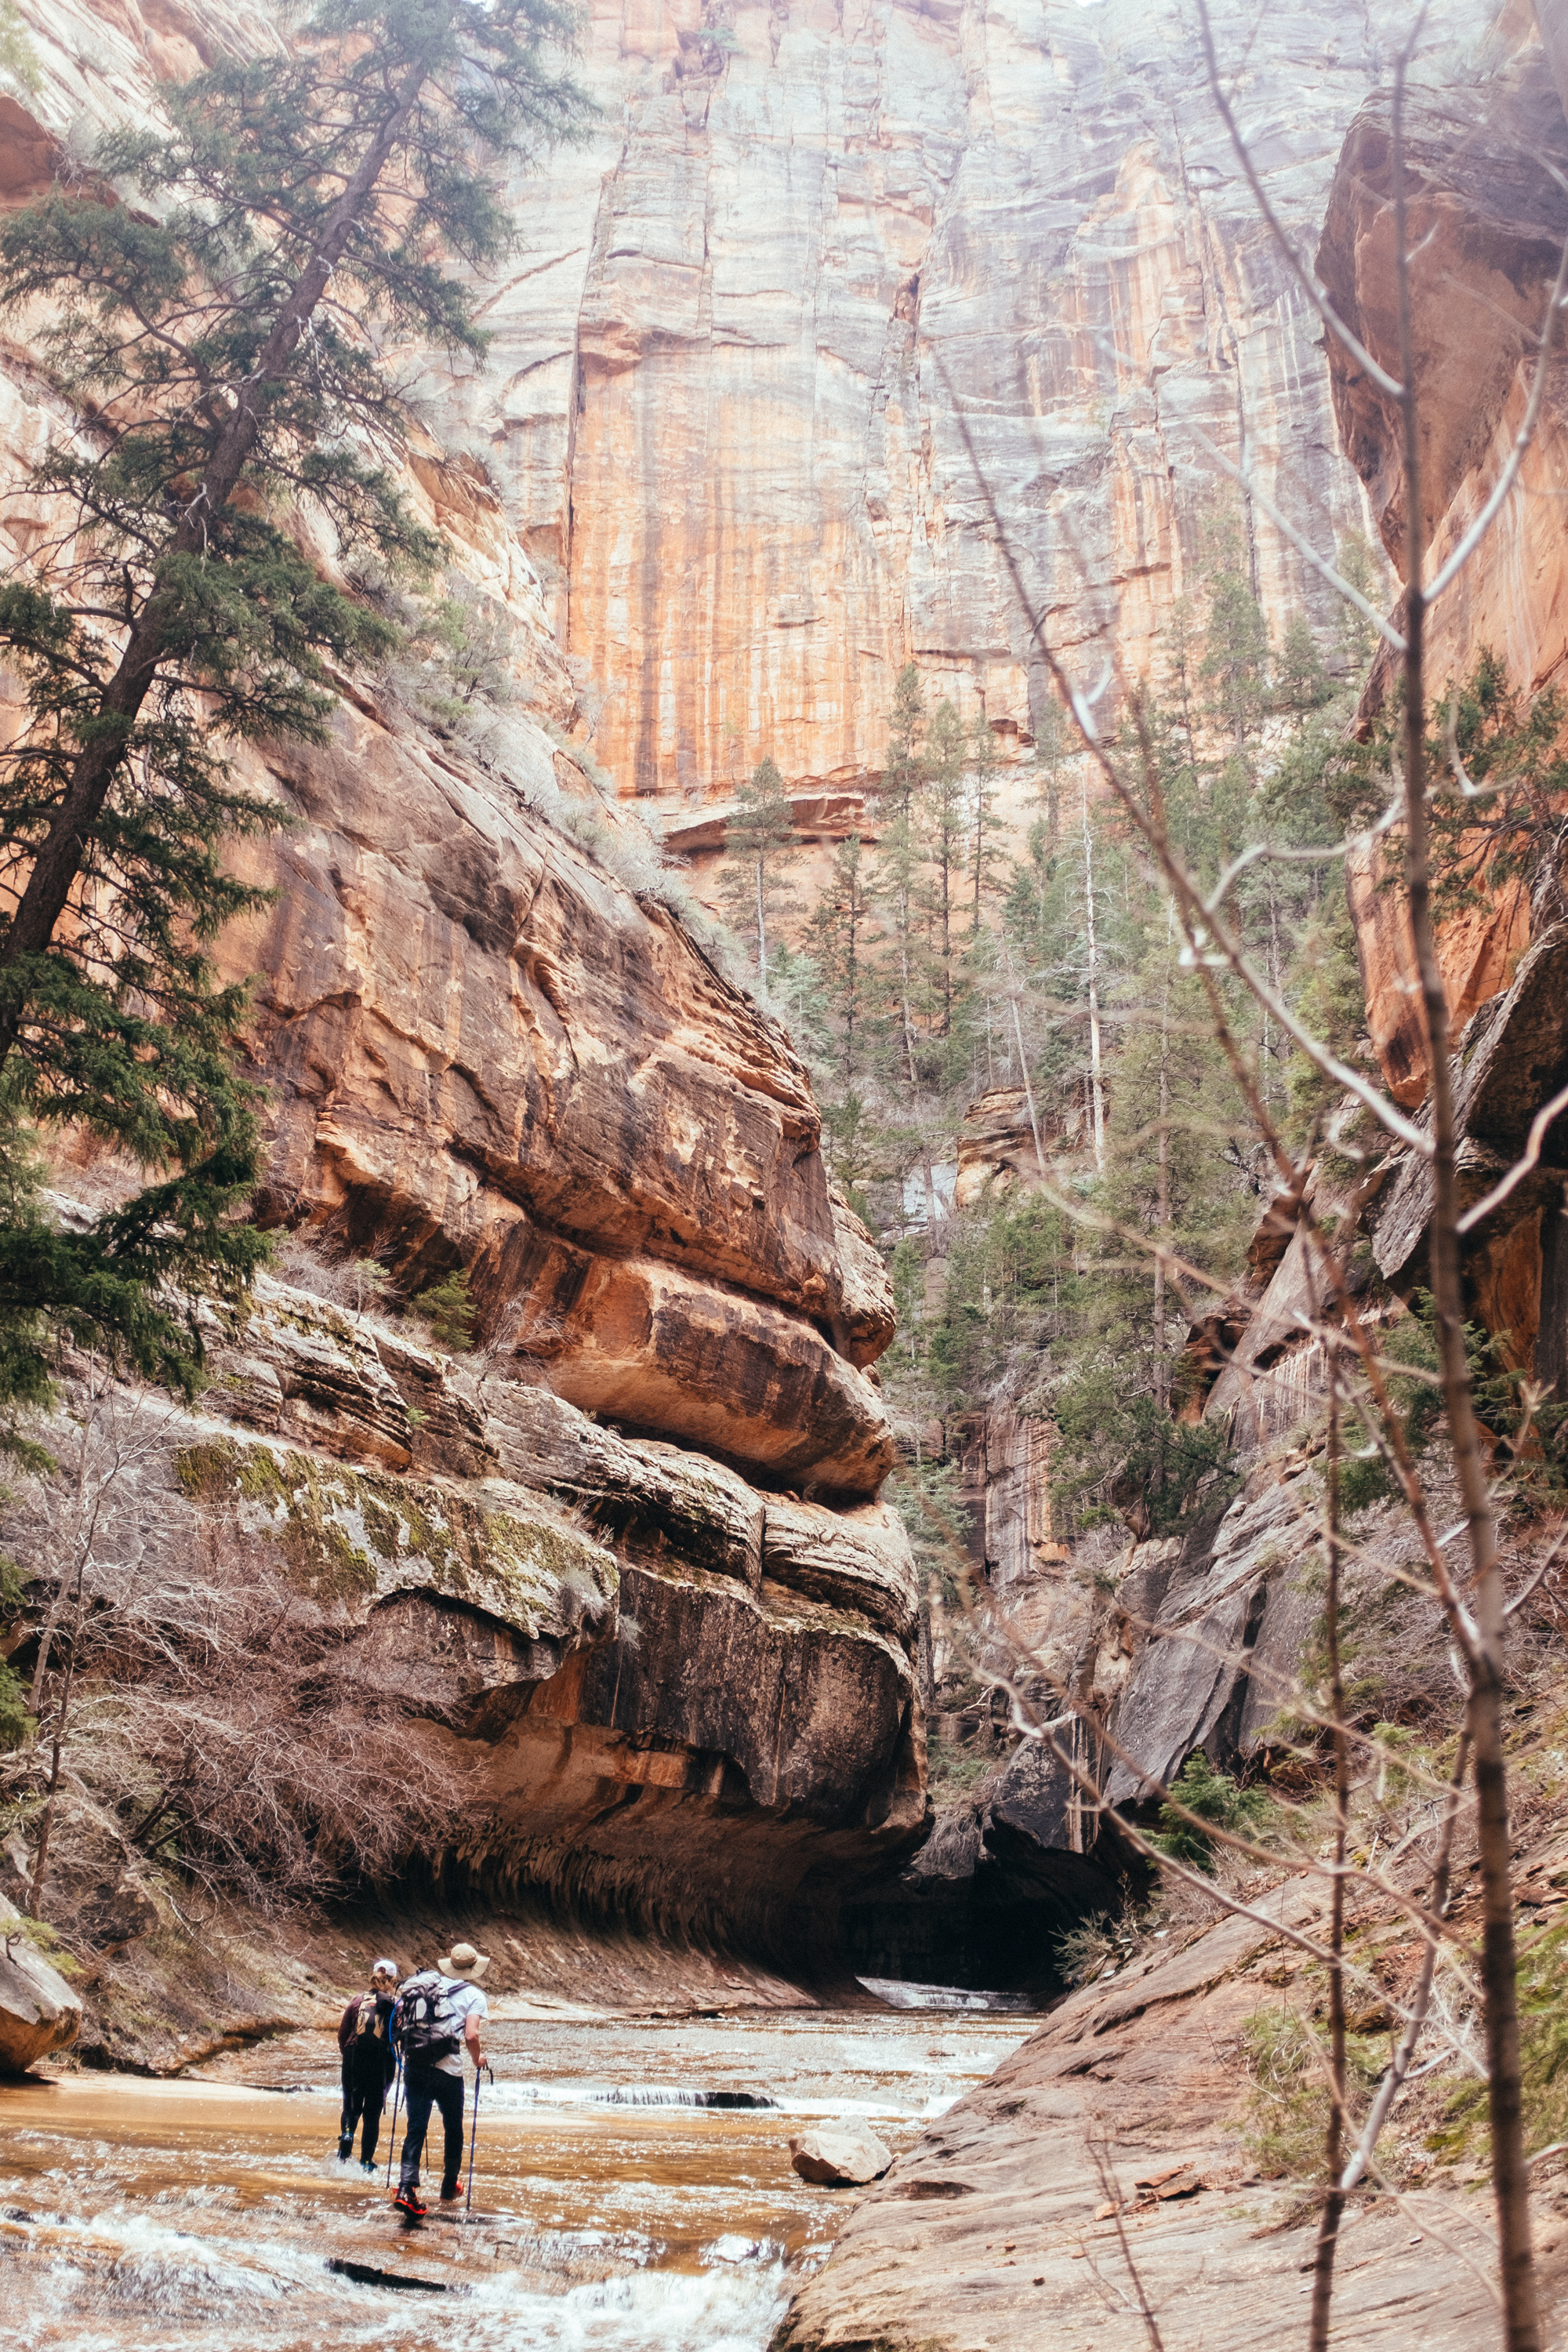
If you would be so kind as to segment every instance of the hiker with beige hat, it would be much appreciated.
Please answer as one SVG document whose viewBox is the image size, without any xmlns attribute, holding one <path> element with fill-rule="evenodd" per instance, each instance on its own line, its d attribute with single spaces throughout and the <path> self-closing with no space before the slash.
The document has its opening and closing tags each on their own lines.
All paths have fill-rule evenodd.
<svg viewBox="0 0 1568 2352">
<path fill-rule="evenodd" d="M 479 1982 L 491 1963 L 470 1944 L 458 1943 L 435 1966 L 406 1979 L 399 1990 L 393 2030 L 404 2060 L 407 2126 L 401 2155 L 396 2208 L 416 2219 L 428 2210 L 419 2195 L 419 2166 L 433 2106 L 440 2109 L 444 2138 L 441 2202 L 457 2200 L 462 2167 L 465 2091 L 461 2052 L 465 2044 L 477 2070 L 486 2065 L 479 2026 L 488 2016 L 488 2002 Z"/>
</svg>

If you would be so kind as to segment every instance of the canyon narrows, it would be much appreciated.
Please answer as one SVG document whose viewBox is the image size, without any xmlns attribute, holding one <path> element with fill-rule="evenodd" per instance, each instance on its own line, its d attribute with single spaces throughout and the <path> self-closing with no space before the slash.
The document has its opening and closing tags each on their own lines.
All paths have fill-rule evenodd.
<svg viewBox="0 0 1568 2352">
<path fill-rule="evenodd" d="M 737 2264 L 733 2342 L 814 2352 L 1042 2346 L 1291 2342 L 1335 2131 L 1359 2132 L 1410 2020 L 1432 2082 L 1347 2205 L 1337 2319 L 1393 2347 L 1479 2341 L 1492 2291 L 1448 2242 L 1461 2189 L 1486 2185 L 1480 1966 L 1510 1863 L 1444 1792 L 1480 1737 L 1453 1543 L 1490 1513 L 1514 1646 L 1493 1691 L 1513 1784 L 1528 2162 L 1553 2158 L 1559 1812 L 1568 1159 L 1551 1107 L 1568 1087 L 1563 380 L 1550 320 L 1568 227 L 1568 117 L 1553 11 L 1439 0 L 1424 16 L 1394 151 L 1392 91 L 1412 13 L 1385 0 L 1305 14 L 1182 0 L 597 0 L 576 27 L 588 120 L 505 182 L 516 244 L 456 278 L 487 344 L 465 359 L 341 304 L 400 418 L 387 451 L 427 569 L 353 561 L 308 471 L 275 511 L 318 582 L 374 616 L 377 652 L 323 661 L 320 726 L 245 730 L 225 772 L 281 822 L 224 839 L 224 866 L 253 895 L 208 940 L 261 1140 L 248 1213 L 273 1250 L 240 1304 L 199 1302 L 200 1380 L 139 1382 L 63 1315 L 0 1519 L 0 2048 L 9 2060 L 321 2094 L 326 2022 L 376 1952 L 472 1932 L 521 2040 L 719 2016 L 683 2068 L 747 2034 L 795 2074 L 796 2120 L 878 2117 L 883 2036 L 891 2168 L 806 2201 L 765 2121 L 608 2150 L 586 2202 L 560 2189 L 589 2091 L 553 2056 L 507 2107 L 510 2287 L 484 2286 L 481 2341 L 728 2347 L 723 2263 Z M 174 88 L 208 67 L 284 61 L 310 36 L 260 0 L 21 0 L 0 18 L 0 225 L 47 195 L 161 228 L 93 160 L 117 124 L 166 132 Z M 46 454 L 110 446 L 100 386 L 67 376 L 34 295 L 0 336 L 1 536 L 13 582 L 42 578 L 70 535 Z M 1427 969 L 1405 866 L 1406 365 L 1418 392 L 1426 580 L 1519 476 L 1426 635 L 1435 916 Z M 93 1234 L 139 1193 L 89 1110 L 13 1173 L 58 1234 Z M 29 2107 L 25 2242 L 37 2277 L 100 2233 L 73 2137 Z M 14 618 L 0 718 L 13 743 L 39 721 Z M 1533 2174 L 1540 2281 L 1557 2284 L 1560 2171 Z M 1209 24 L 1258 184 L 1250 185 L 1208 86 Z M 1466 1487 L 1455 1382 L 1476 1399 L 1486 1496 Z M 573 2106 L 537 2181 L 519 2116 Z M 1336 343 L 1264 205 L 1361 341 Z M 1352 610 L 1271 519 L 1276 507 L 1352 582 Z M 210 2192 L 251 2212 L 255 2165 L 226 2152 Z M 84 884 L 63 922 L 85 970 L 101 912 Z M 16 821 L 0 912 L 14 919 L 33 836 Z M 1408 207 L 1410 330 L 1401 349 L 1395 201 Z M 168 2188 L 156 2166 L 126 2192 L 134 2236 Z M 658 2235 L 660 2164 L 692 2206 Z"/>
</svg>

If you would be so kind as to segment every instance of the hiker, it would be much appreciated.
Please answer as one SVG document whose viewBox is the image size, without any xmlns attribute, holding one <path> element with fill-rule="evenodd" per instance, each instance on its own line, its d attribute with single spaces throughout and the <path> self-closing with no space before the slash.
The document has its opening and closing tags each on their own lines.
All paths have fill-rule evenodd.
<svg viewBox="0 0 1568 2352">
<path fill-rule="evenodd" d="M 363 2116 L 361 2167 L 366 2173 L 374 2170 L 380 2124 L 387 2089 L 395 2077 L 396 2060 L 390 2031 L 398 1979 L 396 1961 L 384 1957 L 374 1963 L 370 1990 L 349 2001 L 337 2030 L 342 2057 L 342 2105 L 338 2157 L 343 2162 L 352 2156 L 355 2127 Z"/>
<path fill-rule="evenodd" d="M 416 2219 L 429 2210 L 419 2195 L 419 2164 L 433 2106 L 439 2106 L 444 2136 L 441 2201 L 447 2204 L 457 2200 L 462 2167 L 465 2091 L 461 2051 L 465 2043 L 477 2070 L 485 2064 L 479 2025 L 488 2016 L 488 2001 L 478 1982 L 491 1963 L 469 1943 L 457 1943 L 447 1957 L 403 1982 L 393 2028 L 404 2062 L 407 2126 L 401 2155 L 396 2208 Z"/>
</svg>

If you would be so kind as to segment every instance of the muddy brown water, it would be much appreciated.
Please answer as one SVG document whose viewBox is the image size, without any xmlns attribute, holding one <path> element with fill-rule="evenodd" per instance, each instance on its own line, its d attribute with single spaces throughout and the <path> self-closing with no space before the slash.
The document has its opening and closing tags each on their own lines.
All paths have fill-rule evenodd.
<svg viewBox="0 0 1568 2352">
<path fill-rule="evenodd" d="M 798 2274 L 823 2261 L 855 2192 L 809 2189 L 790 2169 L 787 2138 L 814 2120 L 862 2118 L 896 2152 L 1025 2037 L 1032 2021 L 1010 2016 L 766 2011 L 689 2020 L 529 2020 L 499 2002 L 487 2037 L 498 2080 L 481 2088 L 473 2221 L 402 2226 L 384 2184 L 337 2160 L 337 2048 L 330 2032 L 297 2032 L 173 2084 L 85 2074 L 0 2087 L 0 2344 L 51 2352 L 763 2352 Z M 331 2260 L 458 2291 L 436 2294 L 358 2282 L 326 2267 Z M 712 2108 L 690 2103 L 708 2092 L 747 2093 L 773 2105 Z"/>
</svg>

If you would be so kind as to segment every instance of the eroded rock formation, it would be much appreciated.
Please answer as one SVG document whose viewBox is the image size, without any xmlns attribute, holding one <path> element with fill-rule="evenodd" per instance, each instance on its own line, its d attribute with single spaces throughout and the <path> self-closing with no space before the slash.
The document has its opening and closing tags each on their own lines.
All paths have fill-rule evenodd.
<svg viewBox="0 0 1568 2352">
<path fill-rule="evenodd" d="M 266 1556 L 299 1610 L 332 1633 L 339 1673 L 408 1717 L 410 1741 L 462 1769 L 466 1795 L 443 1840 L 404 1857 L 416 1876 L 493 1900 L 541 1891 L 568 1897 L 589 1916 L 618 1915 L 795 1955 L 831 1926 L 841 1883 L 907 1850 L 925 1825 L 924 1744 L 909 1647 L 917 1601 L 907 1540 L 892 1512 L 870 1503 L 844 1513 L 759 1493 L 721 1465 L 665 1443 L 630 1440 L 601 1427 L 547 1389 L 469 1372 L 389 1328 L 264 1277 L 248 1326 L 215 1348 L 201 1411 L 160 1410 L 134 1469 L 103 1496 L 104 1526 L 133 1551 L 133 1529 L 158 1527 L 164 1549 Z M 99 1856 L 75 1888 L 68 1850 L 54 1887 L 85 1943 L 118 1947 L 158 1923 L 159 1906 L 126 1927 L 97 1921 Z M 47 1569 L 19 1543 L 26 1570 Z"/>
<path fill-rule="evenodd" d="M 1464 540 L 1502 473 L 1526 414 L 1540 339 L 1568 224 L 1560 174 L 1568 158 L 1568 128 L 1548 60 L 1520 10 L 1504 18 L 1522 46 L 1505 71 L 1412 97 L 1405 120 L 1405 151 L 1410 179 L 1410 287 L 1428 583 Z M 1555 505 L 1568 457 L 1568 407 L 1560 357 L 1550 371 L 1543 407 L 1514 489 L 1427 622 L 1428 694 L 1466 678 L 1483 647 L 1505 662 L 1510 690 L 1528 697 L 1562 681 L 1568 658 L 1568 583 Z M 1333 182 L 1316 266 L 1336 306 L 1380 365 L 1399 373 L 1389 95 L 1373 99 L 1352 124 Z M 1398 896 L 1377 888 L 1381 864 L 1363 858 L 1352 871 L 1352 894 L 1366 982 L 1369 1026 L 1389 1086 L 1408 1108 L 1421 1102 L 1427 1078 L 1406 927 Z M 1398 420 L 1390 401 L 1340 346 L 1330 345 L 1329 362 L 1339 427 L 1396 572 L 1407 565 Z M 1530 882 L 1516 878 L 1444 921 L 1440 950 L 1457 1029 L 1506 982 L 1533 929 Z M 1384 647 L 1362 707 L 1367 722 L 1382 709 L 1394 686 L 1394 662 Z"/>
<path fill-rule="evenodd" d="M 826 2267 L 799 2289 L 774 2342 L 777 2352 L 921 2352 L 958 2345 L 976 2352 L 1149 2343 L 1146 2311 L 1170 2340 L 1230 2352 L 1289 2341 L 1300 2325 L 1310 2243 L 1301 2230 L 1302 2182 L 1265 2176 L 1233 2053 L 1247 2025 L 1291 2000 L 1307 2004 L 1303 1956 L 1278 1930 L 1320 1931 L 1327 1894 L 1298 1879 L 1259 1897 L 1263 1920 L 1233 1917 L 1176 1932 L 1074 1995 L 981 2086 L 927 2128 L 847 2217 Z M 1492 2292 L 1462 2244 L 1468 2197 L 1449 2178 L 1363 2207 L 1348 2221 L 1335 2283 L 1335 2324 L 1350 2339 L 1399 2352 L 1464 2352 L 1495 2325 Z M 1393 1908 L 1357 1922 L 1370 1984 L 1405 1981 L 1405 1927 Z M 1538 2192 L 1535 2242 L 1544 2299 L 1560 2294 L 1567 2260 L 1546 2189 Z M 1555 1834 L 1529 1855 L 1551 1868 Z"/>
<path fill-rule="evenodd" d="M 832 1913 L 839 1879 L 910 1848 L 925 1823 L 923 1742 L 911 1656 L 918 1596 L 902 1526 L 877 1499 L 894 1452 L 871 1368 L 893 1329 L 882 1261 L 827 1177 L 807 1075 L 779 1025 L 727 981 L 666 902 L 616 877 L 591 845 L 617 825 L 613 805 L 565 830 L 560 793 L 595 794 L 547 731 L 570 718 L 579 688 L 546 609 L 537 539 L 506 482 L 461 446 L 454 392 L 449 441 L 416 436 L 409 493 L 446 537 L 454 578 L 506 606 L 519 696 L 482 746 L 441 738 L 388 677 L 344 677 L 330 742 L 239 754 L 250 784 L 276 795 L 286 828 L 242 855 L 275 903 L 221 943 L 231 971 L 257 975 L 249 1047 L 265 1100 L 269 1156 L 258 1213 L 319 1260 L 374 1259 L 402 1297 L 461 1266 L 475 1305 L 483 1370 L 467 1373 L 397 1328 L 266 1281 L 247 1329 L 217 1345 L 201 1412 L 170 1419 L 158 1476 L 195 1522 L 277 1550 L 300 1601 L 332 1620 L 358 1679 L 413 1709 L 424 1738 L 480 1766 L 444 1864 L 474 1886 L 550 1889 L 638 1916 L 800 1947 Z M 68 168 L 96 124 L 157 113 L 158 84 L 224 52 L 266 53 L 286 37 L 265 8 L 79 0 L 30 16 L 38 87 L 0 118 L 0 186 L 19 201 Z M 0 439 L 13 480 L 71 418 L 18 346 L 0 354 Z M 19 560 L 49 518 L 22 495 L 4 523 Z"/>
<path fill-rule="evenodd" d="M 331 750 L 275 755 L 276 781 L 301 818 L 258 866 L 280 893 L 268 922 L 226 950 L 259 972 L 254 1053 L 270 1094 L 273 1142 L 262 1213 L 394 1265 L 411 1286 L 463 1263 L 481 1309 L 481 1337 L 571 1401 L 646 1432 L 694 1443 L 768 1478 L 852 1497 L 874 1495 L 892 1459 L 879 1401 L 859 1368 L 882 1350 L 893 1325 L 888 1284 L 868 1238 L 831 1192 L 806 1074 L 779 1028 L 723 980 L 667 909 L 643 902 L 523 803 L 510 780 L 382 712 L 344 707 Z"/>
</svg>

